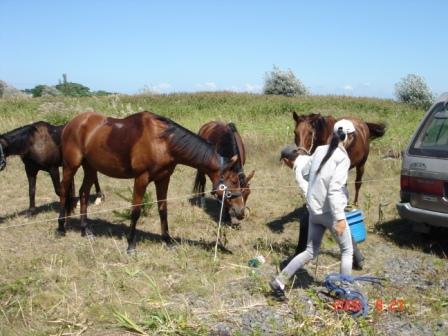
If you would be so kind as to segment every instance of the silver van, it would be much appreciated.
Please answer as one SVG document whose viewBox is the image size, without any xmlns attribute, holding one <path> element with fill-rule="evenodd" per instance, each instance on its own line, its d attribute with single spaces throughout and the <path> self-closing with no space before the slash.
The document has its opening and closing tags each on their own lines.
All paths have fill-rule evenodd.
<svg viewBox="0 0 448 336">
<path fill-rule="evenodd" d="M 403 155 L 401 175 L 401 189 L 400 196 L 401 200 L 397 205 L 398 212 L 402 218 L 413 221 L 415 231 L 428 232 L 431 226 L 448 227 L 448 93 L 444 93 L 427 112 L 417 129 Z"/>
</svg>

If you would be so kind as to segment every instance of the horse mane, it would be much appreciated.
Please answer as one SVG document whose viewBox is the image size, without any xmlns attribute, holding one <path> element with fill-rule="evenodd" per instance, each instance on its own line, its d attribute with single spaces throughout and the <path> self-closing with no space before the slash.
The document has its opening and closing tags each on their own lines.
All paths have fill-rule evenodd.
<svg viewBox="0 0 448 336">
<path fill-rule="evenodd" d="M 228 126 L 231 131 L 231 142 L 233 151 L 232 156 L 237 154 L 238 160 L 236 165 L 234 165 L 234 169 L 238 174 L 239 172 L 240 181 L 240 185 L 243 185 L 246 179 L 244 173 L 242 159 L 238 144 L 237 143 L 235 136 L 238 132 L 236 126 L 233 122 L 232 122 L 228 124 Z"/>
<path fill-rule="evenodd" d="M 200 165 L 206 162 L 210 162 L 217 154 L 213 147 L 206 141 L 202 138 L 189 130 L 178 124 L 170 119 L 160 116 L 154 116 L 160 121 L 164 122 L 168 127 L 162 133 L 161 137 L 166 139 L 170 146 L 170 149 L 178 156 L 188 158 L 188 161 L 193 164 Z"/>
</svg>

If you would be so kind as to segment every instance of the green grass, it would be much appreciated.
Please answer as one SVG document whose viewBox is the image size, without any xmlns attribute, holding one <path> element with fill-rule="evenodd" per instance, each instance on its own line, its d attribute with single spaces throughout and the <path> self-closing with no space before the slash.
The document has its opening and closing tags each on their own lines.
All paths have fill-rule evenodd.
<svg viewBox="0 0 448 336">
<path fill-rule="evenodd" d="M 206 122 L 215 119 L 235 122 L 245 142 L 247 153 L 247 170 L 256 169 L 249 201 L 251 216 L 242 223 L 240 230 L 225 227 L 228 253 L 220 251 L 218 261 L 213 261 L 213 250 L 217 229 L 212 214 L 189 203 L 195 170 L 179 165 L 171 178 L 168 207 L 170 232 L 178 240 L 174 246 L 167 246 L 159 239 L 160 225 L 156 206 L 148 207 L 148 216 L 138 224 L 140 238 L 137 256 L 126 256 L 126 237 L 129 221 L 120 222 L 112 211 L 129 206 L 129 197 L 118 194 L 132 186 L 132 181 L 99 177 L 107 201 L 97 207 L 89 205 L 89 214 L 96 237 L 94 241 L 79 237 L 79 219 L 73 218 L 66 237 L 57 239 L 54 235 L 57 214 L 50 205 L 58 201 L 47 175 L 39 174 L 37 185 L 37 206 L 42 209 L 35 218 L 27 219 L 22 212 L 27 206 L 27 184 L 23 166 L 18 158 L 8 159 L 8 166 L 0 175 L 2 183 L 0 218 L 0 335 L 98 334 L 119 335 L 124 333 L 149 334 L 206 335 L 218 323 L 230 322 L 238 334 L 239 317 L 254 307 L 277 308 L 266 296 L 268 291 L 267 282 L 283 259 L 294 251 L 297 237 L 297 219 L 290 213 L 304 202 L 298 193 L 290 170 L 278 163 L 279 150 L 284 144 L 293 142 L 293 126 L 292 111 L 302 114 L 314 113 L 331 114 L 338 117 L 351 115 L 371 122 L 385 122 L 388 128 L 385 136 L 373 142 L 360 198 L 369 231 L 368 241 L 360 247 L 370 253 L 367 272 L 381 275 L 385 267 L 383 258 L 373 258 L 377 249 L 431 261 L 434 265 L 434 281 L 442 280 L 447 261 L 422 253 L 421 248 L 399 247 L 381 228 L 376 228 L 380 210 L 382 223 L 395 223 L 397 214 L 394 206 L 399 194 L 400 160 L 382 160 L 389 151 L 401 152 L 424 112 L 389 100 L 330 96 L 282 97 L 224 93 L 187 94 L 66 98 L 0 99 L 0 133 L 39 120 L 62 124 L 80 112 L 94 110 L 115 117 L 123 117 L 137 111 L 148 110 L 169 117 L 195 132 Z M 336 314 L 318 301 L 312 290 L 300 288 L 292 289 L 289 304 L 277 307 L 285 320 L 276 330 L 290 335 L 313 334 L 375 334 L 388 316 L 384 315 L 356 321 L 345 315 Z M 410 309 L 408 319 L 434 321 L 446 311 L 447 302 L 442 289 L 420 293 L 408 288 L 404 294 L 409 301 L 418 302 L 420 311 Z M 321 281 L 327 272 L 338 270 L 338 258 L 327 252 L 338 247 L 326 236 L 316 276 Z M 254 272 L 247 267 L 247 261 L 260 253 L 268 261 Z M 315 315 L 308 315 L 299 297 L 309 294 L 317 310 Z M 311 263 L 307 272 L 314 278 L 315 265 Z M 154 185 L 149 185 L 148 194 L 154 196 Z M 79 187 L 82 173 L 78 173 L 75 184 Z M 353 193 L 353 172 L 348 189 Z M 260 330 L 254 329 L 252 335 L 262 334 Z"/>
</svg>

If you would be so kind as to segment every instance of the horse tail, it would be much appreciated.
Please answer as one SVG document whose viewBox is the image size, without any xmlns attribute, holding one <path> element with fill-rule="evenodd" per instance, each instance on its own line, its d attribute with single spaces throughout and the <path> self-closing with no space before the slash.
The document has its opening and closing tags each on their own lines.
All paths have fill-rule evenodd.
<svg viewBox="0 0 448 336">
<path fill-rule="evenodd" d="M 197 196 L 202 196 L 202 195 L 204 192 L 205 191 L 206 179 L 204 172 L 197 170 L 197 171 L 194 183 L 193 192 L 193 193 L 198 194 Z"/>
<path fill-rule="evenodd" d="M 370 138 L 373 139 L 381 137 L 385 134 L 386 128 L 385 124 L 381 123 L 372 123 L 366 122 L 367 125 L 369 129 L 370 134 Z"/>
</svg>

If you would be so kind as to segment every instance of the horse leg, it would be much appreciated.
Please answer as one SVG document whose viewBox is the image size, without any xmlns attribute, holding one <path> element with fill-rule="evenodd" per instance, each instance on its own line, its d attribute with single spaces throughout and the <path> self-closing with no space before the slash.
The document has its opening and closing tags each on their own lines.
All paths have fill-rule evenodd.
<svg viewBox="0 0 448 336">
<path fill-rule="evenodd" d="M 84 174 L 84 179 L 79 191 L 80 203 L 80 208 L 81 230 L 81 236 L 92 236 L 93 238 L 93 234 L 88 227 L 87 212 L 87 208 L 90 192 L 92 185 L 97 178 L 97 172 L 89 166 L 87 164 L 83 164 Z"/>
<path fill-rule="evenodd" d="M 131 223 L 130 230 L 128 238 L 128 244 L 127 253 L 130 254 L 134 253 L 136 250 L 136 225 L 141 213 L 141 205 L 144 195 L 146 188 L 150 181 L 148 173 L 144 173 L 136 178 L 134 182 L 133 200 L 132 204 L 131 219 Z"/>
<path fill-rule="evenodd" d="M 28 214 L 30 215 L 34 215 L 36 211 L 35 203 L 36 181 L 38 170 L 33 164 L 28 162 L 24 162 L 25 164 L 25 169 L 28 181 L 29 187 L 29 205 Z"/>
<path fill-rule="evenodd" d="M 354 204 L 357 205 L 358 203 L 359 190 L 360 190 L 362 183 L 362 179 L 364 172 L 364 164 L 361 165 L 356 167 L 356 171 L 355 188 L 355 195 Z"/>
<path fill-rule="evenodd" d="M 96 178 L 94 182 L 95 186 L 96 194 L 96 198 L 94 204 L 97 205 L 98 205 L 105 200 L 105 196 L 102 192 L 99 183 L 98 178 Z"/>
<path fill-rule="evenodd" d="M 166 242 L 170 242 L 171 240 L 169 233 L 167 217 L 167 200 L 166 200 L 169 182 L 170 182 L 170 175 L 161 180 L 155 181 L 157 199 L 158 203 L 158 208 L 161 224 L 161 231 L 162 237 Z"/>
<path fill-rule="evenodd" d="M 51 177 L 55 193 L 59 196 L 60 196 L 60 188 L 61 190 L 60 183 L 60 176 L 59 169 L 56 165 L 56 167 L 52 167 L 49 169 L 49 173 Z"/>
<path fill-rule="evenodd" d="M 73 193 L 74 177 L 79 166 L 72 167 L 64 164 L 63 171 L 63 175 L 60 188 L 60 212 L 58 220 L 58 226 L 57 233 L 60 235 L 65 235 L 65 225 L 67 221 L 67 217 L 71 211 L 74 207 L 72 195 Z"/>
<path fill-rule="evenodd" d="M 196 194 L 194 198 L 194 203 L 198 206 L 202 208 L 205 208 L 205 192 L 206 178 L 204 173 L 199 170 L 197 170 L 197 171 L 194 184 L 193 191 Z"/>
</svg>

